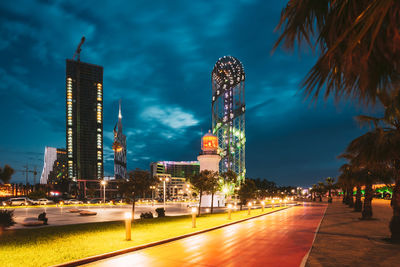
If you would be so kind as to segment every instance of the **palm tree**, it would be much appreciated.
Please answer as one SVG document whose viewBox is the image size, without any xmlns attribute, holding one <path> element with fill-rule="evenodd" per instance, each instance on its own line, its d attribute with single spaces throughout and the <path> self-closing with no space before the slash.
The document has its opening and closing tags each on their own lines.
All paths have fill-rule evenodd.
<svg viewBox="0 0 400 267">
<path fill-rule="evenodd" d="M 397 91 L 400 78 L 400 66 L 395 59 L 400 57 L 400 30 L 398 26 L 400 22 L 400 2 L 396 0 L 369 0 L 347 1 L 325 0 L 290 0 L 282 13 L 277 29 L 283 32 L 275 44 L 274 49 L 283 43 L 286 48 L 292 49 L 296 45 L 305 42 L 313 48 L 317 47 L 321 54 L 317 62 L 308 74 L 303 84 L 306 93 L 316 98 L 325 87 L 325 96 L 334 95 L 338 100 L 341 96 L 350 97 L 356 97 L 361 101 L 366 103 L 370 102 L 374 103 L 378 92 L 386 92 Z"/>
<path fill-rule="evenodd" d="M 0 180 L 3 181 L 4 184 L 8 184 L 9 183 L 11 179 L 13 174 L 14 174 L 14 169 L 10 167 L 10 166 L 6 164 L 3 169 L 0 166 Z"/>
<path fill-rule="evenodd" d="M 328 190 L 329 197 L 328 200 L 329 203 L 332 203 L 332 198 L 331 191 L 334 186 L 335 179 L 331 177 L 327 177 L 325 180 L 327 184 L 326 187 Z"/>
<path fill-rule="evenodd" d="M 318 190 L 318 188 L 316 184 L 313 184 L 311 190 L 310 189 L 312 196 L 312 201 L 316 201 L 316 193 Z"/>
<path fill-rule="evenodd" d="M 318 195 L 319 193 L 319 199 L 321 203 L 322 201 L 322 197 L 325 193 L 326 195 L 326 188 L 323 182 L 318 182 L 317 189 Z"/>
<path fill-rule="evenodd" d="M 343 202 L 351 207 L 355 206 L 354 205 L 353 198 L 354 179 L 354 175 L 353 171 L 354 167 L 350 164 L 344 164 L 338 169 L 342 172 L 341 173 L 339 177 L 339 183 L 341 184 L 343 191 Z"/>
</svg>

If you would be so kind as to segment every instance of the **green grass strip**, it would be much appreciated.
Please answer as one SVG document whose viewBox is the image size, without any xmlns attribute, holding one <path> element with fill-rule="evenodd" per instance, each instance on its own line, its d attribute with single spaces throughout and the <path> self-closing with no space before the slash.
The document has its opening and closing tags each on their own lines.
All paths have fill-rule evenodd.
<svg viewBox="0 0 400 267">
<path fill-rule="evenodd" d="M 54 265 L 104 253 L 158 241 L 183 235 L 244 219 L 261 214 L 261 209 L 255 209 L 251 211 L 251 216 L 247 215 L 247 210 L 232 212 L 232 220 L 227 220 L 227 213 L 201 215 L 197 220 L 197 228 L 192 228 L 191 219 L 191 215 L 138 220 L 135 220 L 132 226 L 132 241 L 125 241 L 125 228 L 123 221 L 94 223 L 25 229 L 6 231 L 0 237 L 0 258 L 2 267 L 13 266 L 45 266 Z M 276 209 L 266 208 L 264 214 L 284 208 L 274 208 Z"/>
</svg>

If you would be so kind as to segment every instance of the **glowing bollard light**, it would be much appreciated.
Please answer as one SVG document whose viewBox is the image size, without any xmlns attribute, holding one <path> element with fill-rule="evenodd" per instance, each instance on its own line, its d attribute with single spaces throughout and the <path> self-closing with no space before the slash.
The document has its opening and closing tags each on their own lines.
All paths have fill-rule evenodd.
<svg viewBox="0 0 400 267">
<path fill-rule="evenodd" d="M 131 226 L 132 216 L 132 212 L 125 212 L 125 222 L 126 236 L 126 240 L 129 241 L 131 240 Z"/>
<path fill-rule="evenodd" d="M 252 204 L 250 201 L 248 204 L 248 215 L 252 214 L 251 213 L 251 210 Z"/>
<path fill-rule="evenodd" d="M 280 202 L 279 205 L 279 207 L 282 207 L 282 200 L 278 201 Z"/>
<path fill-rule="evenodd" d="M 197 208 L 195 207 L 193 207 L 191 211 L 192 213 L 192 228 L 196 228 L 196 218 Z"/>
<path fill-rule="evenodd" d="M 228 210 L 228 220 L 231 220 L 231 216 L 232 204 L 228 204 L 227 206 Z"/>
<path fill-rule="evenodd" d="M 261 201 L 261 208 L 262 210 L 260 211 L 264 212 L 264 210 L 265 202 L 263 201 Z"/>
<path fill-rule="evenodd" d="M 287 204 L 287 199 L 285 199 L 284 201 L 284 205 L 286 208 Z"/>
<path fill-rule="evenodd" d="M 272 205 L 271 203 L 271 208 L 274 209 L 274 202 L 276 201 L 273 200 L 271 201 Z"/>
</svg>

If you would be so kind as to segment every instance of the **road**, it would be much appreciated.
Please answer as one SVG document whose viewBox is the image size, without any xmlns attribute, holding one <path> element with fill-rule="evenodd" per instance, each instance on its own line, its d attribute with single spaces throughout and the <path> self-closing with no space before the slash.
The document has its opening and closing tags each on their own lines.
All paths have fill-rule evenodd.
<svg viewBox="0 0 400 267">
<path fill-rule="evenodd" d="M 282 266 L 287 267 L 300 265 L 303 258 L 308 252 L 312 245 L 316 230 L 326 209 L 326 205 L 305 204 L 307 206 L 299 206 L 219 229 L 165 244 L 95 262 L 86 266 L 98 267 L 131 266 L 240 266 Z"/>
<path fill-rule="evenodd" d="M 132 207 L 131 205 L 115 206 L 106 205 L 104 206 L 79 206 L 67 205 L 69 206 L 57 207 L 40 207 L 18 208 L 14 209 L 15 220 L 17 224 L 10 228 L 14 229 L 25 228 L 21 223 L 27 218 L 37 218 L 40 213 L 45 212 L 48 219 L 49 226 L 42 226 L 44 227 L 73 224 L 110 221 L 123 220 L 124 218 L 124 213 L 130 211 Z M 177 216 L 191 213 L 188 207 L 187 208 L 188 203 L 167 203 L 166 210 L 166 215 L 171 216 Z M 145 204 L 136 205 L 135 212 L 135 218 L 138 219 L 141 213 L 151 211 L 156 216 L 155 208 L 163 207 L 163 204 L 149 205 Z M 76 213 L 70 213 L 69 210 L 74 208 L 93 211 L 97 212 L 97 215 L 93 216 L 81 216 Z M 215 212 L 222 211 L 222 208 L 215 208 Z"/>
</svg>

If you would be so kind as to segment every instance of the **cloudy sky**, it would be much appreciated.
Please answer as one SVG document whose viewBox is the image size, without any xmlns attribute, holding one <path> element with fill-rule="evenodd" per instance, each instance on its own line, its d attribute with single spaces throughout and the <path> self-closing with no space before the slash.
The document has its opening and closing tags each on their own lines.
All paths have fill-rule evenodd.
<svg viewBox="0 0 400 267">
<path fill-rule="evenodd" d="M 200 136 L 211 127 L 211 72 L 216 60 L 225 55 L 232 55 L 242 61 L 246 74 L 246 169 L 249 177 L 270 179 L 281 185 L 310 185 L 329 176 L 337 176 L 337 169 L 343 163 L 336 158 L 351 140 L 364 132 L 353 119 L 355 115 L 371 111 L 345 102 L 335 105 L 331 99 L 312 102 L 304 98 L 299 85 L 317 58 L 308 48 L 292 52 L 279 49 L 272 55 L 271 50 L 278 33 L 274 31 L 286 1 L 243 0 L 211 1 L 114 1 L 0 1 L 0 8 L 0 159 L 0 165 L 9 164 L 19 171 L 27 163 L 32 169 L 35 165 L 41 174 L 45 146 L 65 147 L 65 58 L 71 58 L 82 36 L 86 37 L 80 60 L 104 66 L 104 147 L 106 174 L 111 175 L 113 171 L 112 132 L 118 113 L 118 100 L 122 99 L 123 124 L 128 146 L 128 169 L 141 168 L 148 169 L 150 162 L 160 160 L 195 160 L 200 148 Z M 18 171 L 13 178 L 15 182 L 24 181 L 23 174 Z"/>
</svg>

